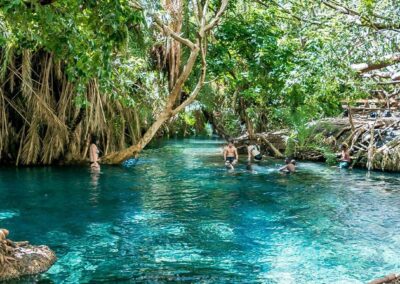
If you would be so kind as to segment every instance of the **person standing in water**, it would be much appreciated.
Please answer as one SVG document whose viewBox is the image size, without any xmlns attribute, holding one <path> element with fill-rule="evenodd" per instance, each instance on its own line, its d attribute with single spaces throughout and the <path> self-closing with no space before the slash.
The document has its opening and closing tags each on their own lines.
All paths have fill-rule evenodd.
<svg viewBox="0 0 400 284">
<path fill-rule="evenodd" d="M 248 162 L 250 163 L 252 160 L 253 157 L 255 161 L 260 161 L 262 160 L 262 156 L 259 150 L 259 149 L 258 145 L 252 145 L 248 140 L 245 144 L 247 149 L 248 155 Z"/>
<path fill-rule="evenodd" d="M 341 146 L 341 157 L 339 161 L 339 168 L 347 169 L 351 166 L 350 165 L 351 160 L 349 151 L 348 146 L 346 143 L 343 143 Z"/>
<path fill-rule="evenodd" d="M 236 165 L 238 161 L 239 158 L 237 150 L 235 146 L 234 145 L 233 140 L 229 140 L 228 147 L 227 145 L 224 149 L 224 154 L 223 152 L 226 167 L 232 169 L 234 169 L 234 165 Z"/>
<path fill-rule="evenodd" d="M 92 170 L 100 170 L 99 160 L 99 156 L 98 141 L 99 143 L 97 136 L 93 135 L 91 137 L 91 143 L 89 149 L 90 166 Z"/>
</svg>

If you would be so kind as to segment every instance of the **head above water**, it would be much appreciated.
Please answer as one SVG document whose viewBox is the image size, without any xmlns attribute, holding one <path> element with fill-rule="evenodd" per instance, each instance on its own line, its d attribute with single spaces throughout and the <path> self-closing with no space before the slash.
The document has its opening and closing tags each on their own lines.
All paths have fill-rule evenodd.
<svg viewBox="0 0 400 284">
<path fill-rule="evenodd" d="M 234 140 L 232 139 L 231 138 L 228 142 L 228 146 L 231 147 L 235 146 L 234 145 Z"/>
<path fill-rule="evenodd" d="M 92 144 L 96 144 L 97 145 L 99 141 L 98 137 L 96 136 L 98 135 L 92 134 L 91 136 L 91 140 L 90 140 Z"/>
<path fill-rule="evenodd" d="M 346 143 L 342 143 L 341 146 L 341 150 L 347 150 L 348 149 L 348 145 Z"/>
<path fill-rule="evenodd" d="M 291 161 L 291 159 L 287 157 L 286 159 L 285 157 L 285 164 L 289 164 Z"/>
</svg>

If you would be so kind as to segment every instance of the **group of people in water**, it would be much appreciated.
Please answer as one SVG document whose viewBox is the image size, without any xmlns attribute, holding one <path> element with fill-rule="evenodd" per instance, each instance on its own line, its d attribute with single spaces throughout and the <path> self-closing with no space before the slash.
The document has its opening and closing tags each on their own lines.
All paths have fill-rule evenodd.
<svg viewBox="0 0 400 284">
<path fill-rule="evenodd" d="M 234 141 L 230 139 L 223 152 L 225 164 L 226 168 L 233 170 L 236 164 L 238 163 L 239 157 L 237 149 L 234 145 Z M 245 144 L 247 151 L 247 155 L 248 169 L 251 169 L 251 164 L 253 160 L 256 162 L 262 161 L 263 157 L 258 146 L 259 145 L 254 145 L 247 141 Z M 351 167 L 351 161 L 349 148 L 347 144 L 343 143 L 341 146 L 341 152 L 339 162 L 339 168 L 347 169 Z M 281 173 L 294 173 L 296 170 L 296 162 L 294 159 L 286 158 L 284 166 L 278 169 Z"/>
<path fill-rule="evenodd" d="M 229 169 L 233 170 L 235 165 L 238 163 L 239 157 L 237 149 L 234 145 L 234 140 L 229 140 L 228 145 L 224 149 L 223 155 L 224 155 L 225 166 Z M 252 161 L 259 162 L 263 159 L 263 157 L 258 146 L 247 141 L 245 144 L 247 152 L 247 161 L 248 165 L 247 168 L 251 170 L 251 165 Z M 285 173 L 294 173 L 296 170 L 296 162 L 294 159 L 286 158 L 285 161 L 285 166 L 281 167 L 278 171 Z"/>
<path fill-rule="evenodd" d="M 234 140 L 229 140 L 227 145 L 224 149 L 223 154 L 226 168 L 233 170 L 239 160 L 239 156 L 238 151 L 234 144 Z M 100 152 L 98 146 L 97 147 L 99 141 L 97 136 L 92 135 L 90 140 L 89 153 L 90 166 L 91 170 L 98 171 L 100 170 L 100 161 L 99 154 Z M 247 152 L 247 168 L 251 170 L 251 164 L 253 160 L 256 162 L 260 162 L 263 158 L 258 145 L 252 144 L 248 141 L 245 144 Z M 343 143 L 341 146 L 341 151 L 339 163 L 339 168 L 351 168 L 351 160 L 350 155 L 349 148 L 347 144 Z M 294 159 L 286 158 L 284 166 L 278 169 L 281 173 L 294 173 L 296 170 L 296 162 Z"/>
</svg>

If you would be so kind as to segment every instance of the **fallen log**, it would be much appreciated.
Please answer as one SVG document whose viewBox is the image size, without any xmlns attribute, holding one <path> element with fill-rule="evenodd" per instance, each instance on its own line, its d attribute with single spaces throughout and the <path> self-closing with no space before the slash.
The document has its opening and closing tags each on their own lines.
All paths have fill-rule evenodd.
<svg viewBox="0 0 400 284">
<path fill-rule="evenodd" d="M 250 141 L 250 143 L 258 144 L 264 147 L 261 147 L 272 151 L 274 157 L 281 158 L 284 156 L 281 151 L 286 149 L 286 141 L 288 137 L 288 131 L 284 130 L 283 131 L 258 133 L 254 134 L 254 139 L 250 139 L 248 134 L 243 135 L 238 137 L 234 139 L 235 143 L 238 148 L 242 148 L 245 142 Z"/>
<path fill-rule="evenodd" d="M 262 139 L 266 144 L 273 152 L 275 157 L 279 158 L 283 158 L 284 156 L 271 142 L 267 139 L 265 135 L 261 134 L 255 134 L 255 137 Z"/>
</svg>

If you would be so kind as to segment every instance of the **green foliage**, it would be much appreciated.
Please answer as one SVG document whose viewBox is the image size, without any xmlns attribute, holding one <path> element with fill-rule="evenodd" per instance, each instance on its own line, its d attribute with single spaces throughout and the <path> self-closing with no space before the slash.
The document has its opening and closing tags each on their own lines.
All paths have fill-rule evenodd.
<svg viewBox="0 0 400 284">
<path fill-rule="evenodd" d="M 288 127 L 298 131 L 298 125 L 323 117 L 337 116 L 341 113 L 343 101 L 351 103 L 357 99 L 370 97 L 372 89 L 383 89 L 374 80 L 363 78 L 350 69 L 353 63 L 372 61 L 385 55 L 397 52 L 396 48 L 399 38 L 398 32 L 400 8 L 389 1 L 376 1 L 372 0 L 354 1 L 349 0 L 329 1 L 336 9 L 315 1 L 289 1 L 285 0 L 273 1 L 244 1 L 238 0 L 232 2 L 229 10 L 213 39 L 208 58 L 210 74 L 215 80 L 214 91 L 207 94 L 213 98 L 213 103 L 207 105 L 208 110 L 218 110 L 221 114 L 228 113 L 222 119 L 227 129 L 236 123 L 241 125 L 250 120 L 256 132 Z M 377 31 L 376 23 L 389 28 Z M 390 86 L 385 87 L 388 93 L 396 90 Z M 341 13 L 349 9 L 356 14 Z M 202 98 L 210 102 L 206 94 Z M 391 31 L 392 26 L 396 27 L 395 31 Z"/>
<path fill-rule="evenodd" d="M 397 51 L 399 36 L 393 29 L 400 21 L 399 6 L 388 0 L 347 0 L 329 1 L 340 7 L 346 7 L 359 15 L 353 16 L 327 6 L 318 1 L 296 1 L 288 0 L 266 1 L 231 0 L 227 11 L 217 29 L 210 38 L 207 56 L 209 84 L 204 87 L 200 97 L 201 105 L 210 113 L 215 113 L 219 123 L 230 136 L 242 135 L 244 125 L 251 123 L 255 131 L 289 128 L 293 130 L 296 147 L 309 147 L 307 122 L 326 116 L 335 116 L 340 113 L 343 99 L 350 102 L 369 96 L 371 91 L 379 86 L 371 79 L 363 79 L 350 68 L 351 64 L 372 60 Z M 145 12 L 132 8 L 130 0 L 110 1 L 59 0 L 44 6 L 33 0 L 3 0 L 0 6 L 0 78 L 4 77 L 9 59 L 27 49 L 36 52 L 46 51 L 52 54 L 56 60 L 61 62 L 69 81 L 74 83 L 76 96 L 74 100 L 79 107 L 89 107 L 84 95 L 90 80 L 96 79 L 101 90 L 125 107 L 137 108 L 144 121 L 151 121 L 163 106 L 162 100 L 167 92 L 165 74 L 157 70 L 152 70 L 148 47 L 161 39 L 147 25 L 146 13 L 152 13 L 162 6 L 161 1 L 141 1 L 145 6 Z M 203 118 L 188 112 L 178 116 L 179 131 L 194 134 L 204 127 Z M 182 34 L 193 39 L 193 22 L 191 1 L 184 1 Z M 184 88 L 190 90 L 195 83 L 200 68 L 197 62 L 193 73 Z M 376 24 L 390 26 L 385 30 L 379 30 Z M 210 1 L 213 8 L 218 7 L 219 1 Z M 390 93 L 394 88 L 389 86 L 384 90 Z"/>
<path fill-rule="evenodd" d="M 321 150 L 322 148 L 323 155 L 325 159 L 325 161 L 328 165 L 333 166 L 333 165 L 337 165 L 337 159 L 336 154 L 333 150 L 328 147 L 322 147 Z"/>
<path fill-rule="evenodd" d="M 0 27 L 4 32 L 0 37 L 0 42 L 6 42 L 8 46 L 12 46 L 17 52 L 26 49 L 36 51 L 41 49 L 52 53 L 56 58 L 65 62 L 68 78 L 73 81 L 86 82 L 93 78 L 105 78 L 110 79 L 112 75 L 115 56 L 128 49 L 137 48 L 138 44 L 142 42 L 141 35 L 139 28 L 142 24 L 144 19 L 141 12 L 133 9 L 129 5 L 129 1 L 96 1 L 62 0 L 56 1 L 51 5 L 41 6 L 38 1 L 6 0 L 0 8 L 0 21 L 4 23 Z"/>
</svg>

